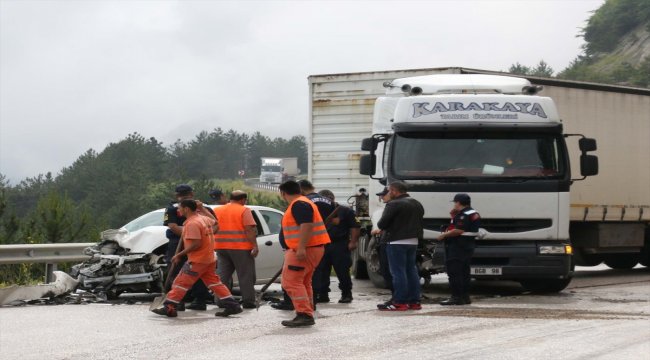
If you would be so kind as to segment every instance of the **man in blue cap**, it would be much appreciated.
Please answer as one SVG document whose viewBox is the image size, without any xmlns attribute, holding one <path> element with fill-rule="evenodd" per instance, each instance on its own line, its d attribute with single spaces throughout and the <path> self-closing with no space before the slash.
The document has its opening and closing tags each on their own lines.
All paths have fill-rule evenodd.
<svg viewBox="0 0 650 360">
<path fill-rule="evenodd" d="M 442 233 L 438 238 L 439 241 L 445 240 L 446 267 L 452 294 L 450 298 L 440 302 L 440 305 L 464 305 L 471 304 L 471 300 L 469 295 L 470 279 L 470 263 L 475 247 L 475 239 L 478 235 L 480 224 L 480 216 L 478 212 L 471 207 L 471 199 L 469 195 L 462 193 L 455 195 L 453 200 L 454 204 L 455 215 L 451 222 L 453 229 Z"/>
</svg>

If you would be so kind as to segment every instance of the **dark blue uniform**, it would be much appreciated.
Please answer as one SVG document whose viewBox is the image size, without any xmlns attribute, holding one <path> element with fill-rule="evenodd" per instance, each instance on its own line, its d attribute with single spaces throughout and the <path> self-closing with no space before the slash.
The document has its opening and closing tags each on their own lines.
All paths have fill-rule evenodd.
<svg viewBox="0 0 650 360">
<path fill-rule="evenodd" d="M 453 217 L 452 224 L 455 229 L 463 230 L 468 235 L 463 235 L 455 237 L 445 238 L 445 245 L 446 265 L 452 296 L 453 297 L 463 299 L 469 299 L 470 275 L 470 264 L 475 246 L 475 239 L 478 233 L 480 225 L 480 214 L 470 207 L 466 207 Z"/>
<path fill-rule="evenodd" d="M 333 267 L 339 281 L 339 288 L 343 295 L 351 296 L 352 284 L 350 273 L 350 269 L 352 265 L 352 257 L 349 248 L 350 233 L 352 229 L 361 227 L 354 211 L 348 207 L 340 206 L 335 215 L 339 220 L 339 225 L 328 225 L 327 230 L 331 240 L 330 244 L 325 245 L 325 252 L 321 262 L 314 273 L 313 282 L 314 293 L 322 297 L 328 297 L 331 271 Z"/>
<path fill-rule="evenodd" d="M 178 203 L 172 202 L 167 207 L 165 211 L 163 225 L 168 227 L 168 224 L 174 223 L 182 227 L 186 219 L 186 218 L 181 215 L 179 210 Z M 166 236 L 169 240 L 165 258 L 168 265 L 171 264 L 171 258 L 175 255 L 178 244 L 180 240 L 180 236 L 175 234 L 169 227 L 166 231 Z M 200 302 L 211 297 L 207 288 L 204 284 L 202 280 L 198 280 L 193 286 L 191 290 L 191 296 Z M 173 272 L 168 274 L 168 277 L 175 278 L 179 273 L 184 264 L 179 264 L 174 270 Z M 214 215 L 212 208 L 204 207 Z M 167 291 L 170 289 L 164 289 Z M 187 260 L 185 259 L 183 263 Z"/>
</svg>

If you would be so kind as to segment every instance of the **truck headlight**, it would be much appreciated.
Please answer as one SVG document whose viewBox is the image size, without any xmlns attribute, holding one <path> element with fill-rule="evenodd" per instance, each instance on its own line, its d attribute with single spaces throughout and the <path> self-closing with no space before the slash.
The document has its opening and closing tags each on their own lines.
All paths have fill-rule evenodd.
<svg viewBox="0 0 650 360">
<path fill-rule="evenodd" d="M 539 249 L 539 253 L 542 254 L 572 254 L 572 247 L 569 245 L 555 245 L 551 246 L 540 246 Z"/>
</svg>

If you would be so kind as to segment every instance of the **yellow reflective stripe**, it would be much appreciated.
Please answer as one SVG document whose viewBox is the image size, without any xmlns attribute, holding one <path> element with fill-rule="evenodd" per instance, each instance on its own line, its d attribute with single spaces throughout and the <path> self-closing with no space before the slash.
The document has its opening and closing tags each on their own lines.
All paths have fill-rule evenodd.
<svg viewBox="0 0 650 360">
<path fill-rule="evenodd" d="M 251 242 L 247 239 L 235 238 L 219 238 L 215 239 L 215 241 L 220 243 L 225 242 Z"/>
<path fill-rule="evenodd" d="M 225 231 L 219 230 L 217 234 L 246 234 L 246 232 L 245 231 L 233 230 L 223 230 Z"/>
</svg>

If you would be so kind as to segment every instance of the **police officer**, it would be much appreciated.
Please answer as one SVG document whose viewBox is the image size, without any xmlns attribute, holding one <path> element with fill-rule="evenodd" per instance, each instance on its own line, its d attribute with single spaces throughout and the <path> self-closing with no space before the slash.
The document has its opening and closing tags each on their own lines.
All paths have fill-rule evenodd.
<svg viewBox="0 0 650 360">
<path fill-rule="evenodd" d="M 226 205 L 228 202 L 226 196 L 221 189 L 213 189 L 208 192 L 210 197 L 214 202 L 217 205 Z"/>
<path fill-rule="evenodd" d="M 178 202 L 171 202 L 165 210 L 163 225 L 169 227 L 166 231 L 166 236 L 169 241 L 165 258 L 168 265 L 171 264 L 181 238 L 184 223 L 186 219 L 181 213 L 179 207 L 180 202 L 187 199 L 193 199 L 194 195 L 192 187 L 186 184 L 180 184 L 175 189 L 175 195 Z M 210 297 L 209 291 L 202 281 L 198 280 L 193 286 L 191 290 L 191 294 L 194 298 L 191 304 L 186 308 L 194 310 L 206 310 L 206 299 Z M 178 275 L 182 267 L 183 262 L 167 275 L 173 279 Z M 214 217 L 214 212 L 208 207 L 204 207 L 207 211 L 211 212 Z M 182 303 L 179 307 L 180 312 L 184 309 Z"/>
<path fill-rule="evenodd" d="M 451 291 L 451 297 L 440 302 L 440 305 L 464 305 L 471 304 L 471 300 L 469 295 L 470 277 L 470 262 L 475 246 L 475 239 L 478 235 L 480 224 L 480 216 L 478 212 L 471 207 L 471 199 L 469 195 L 461 193 L 462 194 L 456 194 L 453 200 L 455 213 L 451 223 L 453 229 L 442 233 L 438 238 L 439 241 L 445 240 L 446 267 Z"/>
<path fill-rule="evenodd" d="M 335 209 L 328 219 L 324 219 L 328 234 L 332 243 L 325 245 L 325 253 L 314 274 L 313 284 L 315 297 L 323 302 L 329 301 L 330 283 L 330 275 L 333 267 L 339 282 L 339 288 L 341 291 L 341 297 L 338 303 L 351 303 L 353 299 L 352 292 L 352 282 L 350 274 L 350 269 L 352 265 L 352 256 L 351 251 L 357 248 L 360 234 L 360 223 L 354 211 L 348 207 L 342 206 L 336 203 L 334 194 L 329 190 L 321 190 L 318 194 L 334 202 Z"/>
</svg>

